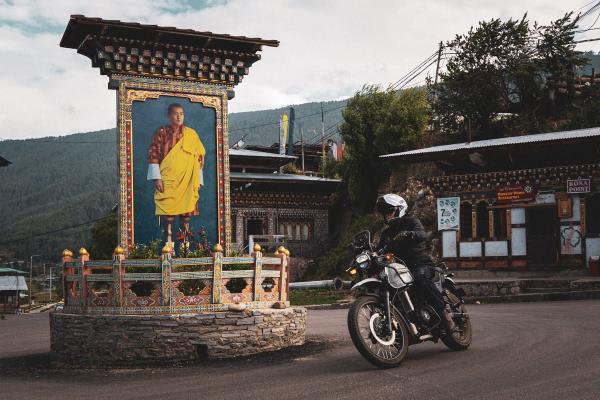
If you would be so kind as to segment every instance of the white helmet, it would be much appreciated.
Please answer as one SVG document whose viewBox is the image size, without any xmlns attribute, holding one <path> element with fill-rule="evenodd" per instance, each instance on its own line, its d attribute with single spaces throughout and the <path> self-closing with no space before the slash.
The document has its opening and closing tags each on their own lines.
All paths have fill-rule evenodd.
<svg viewBox="0 0 600 400">
<path fill-rule="evenodd" d="M 377 212 L 383 215 L 385 223 L 388 224 L 392 221 L 401 218 L 407 213 L 408 205 L 404 198 L 396 194 L 389 193 L 379 197 L 376 203 Z M 393 216 L 389 219 L 388 216 L 393 213 Z"/>
</svg>

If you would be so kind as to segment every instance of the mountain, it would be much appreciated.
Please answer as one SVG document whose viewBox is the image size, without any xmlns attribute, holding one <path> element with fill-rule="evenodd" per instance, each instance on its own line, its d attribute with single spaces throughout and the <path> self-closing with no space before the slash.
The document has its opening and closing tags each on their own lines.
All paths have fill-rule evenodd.
<svg viewBox="0 0 600 400">
<path fill-rule="evenodd" d="M 0 257 L 26 259 L 35 254 L 41 254 L 43 260 L 58 260 L 63 249 L 68 248 L 75 252 L 82 246 L 89 248 L 91 223 L 69 229 L 61 230 L 107 215 L 117 202 L 116 129 L 108 129 L 94 132 L 79 133 L 60 137 L 48 137 L 39 139 L 11 140 L 0 141 L 0 155 L 9 160 L 12 164 L 0 170 Z M 242 138 L 248 144 L 269 146 L 278 141 L 279 118 L 283 112 L 289 113 L 289 107 L 278 109 L 229 114 L 230 145 Z M 300 140 L 300 128 L 304 131 L 305 143 L 320 141 L 321 121 L 321 103 L 307 103 L 294 106 L 297 119 L 295 141 Z M 325 128 L 334 127 L 341 119 L 341 112 L 346 101 L 323 102 Z M 50 234 L 37 235 L 50 231 L 57 231 Z"/>
</svg>

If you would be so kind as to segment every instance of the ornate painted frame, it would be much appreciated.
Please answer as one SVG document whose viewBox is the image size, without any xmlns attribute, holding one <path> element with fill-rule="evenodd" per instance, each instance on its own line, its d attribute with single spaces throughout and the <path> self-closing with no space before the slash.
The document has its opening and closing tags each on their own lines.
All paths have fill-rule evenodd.
<svg viewBox="0 0 600 400">
<path fill-rule="evenodd" d="M 134 101 L 144 101 L 148 99 L 155 99 L 163 95 L 182 97 L 214 109 L 216 114 L 217 180 L 218 232 L 218 241 L 226 249 L 226 254 L 230 254 L 231 240 L 231 217 L 229 174 L 227 91 L 229 87 L 190 82 L 151 78 L 141 78 L 124 75 L 111 75 L 111 84 L 117 87 L 117 122 L 118 130 L 117 137 L 119 188 L 119 220 L 118 231 L 119 243 L 128 251 L 135 243 L 134 221 L 135 215 L 133 184 L 133 160 L 132 137 L 133 130 L 132 117 L 132 105 Z"/>
</svg>

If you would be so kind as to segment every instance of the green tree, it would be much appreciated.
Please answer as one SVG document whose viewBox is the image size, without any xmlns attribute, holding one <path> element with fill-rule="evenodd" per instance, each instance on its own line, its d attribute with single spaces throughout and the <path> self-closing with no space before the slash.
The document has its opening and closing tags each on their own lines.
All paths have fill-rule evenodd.
<svg viewBox="0 0 600 400">
<path fill-rule="evenodd" d="M 344 120 L 340 127 L 340 134 L 345 143 L 345 152 L 341 167 L 342 175 L 347 186 L 347 194 L 354 211 L 361 214 L 372 210 L 380 183 L 387 178 L 388 168 L 379 157 L 380 155 L 414 148 L 418 138 L 426 128 L 429 120 L 430 109 L 426 92 L 418 89 L 409 89 L 399 92 L 390 89 L 384 90 L 377 86 L 365 86 L 348 101 L 347 106 L 342 113 Z"/>
<path fill-rule="evenodd" d="M 112 258 L 113 252 L 118 242 L 118 217 L 116 212 L 112 212 L 109 216 L 96 222 L 91 229 L 91 239 L 89 249 L 91 257 L 95 259 L 108 259 Z"/>
<path fill-rule="evenodd" d="M 452 56 L 448 59 L 446 72 L 440 74 L 440 84 L 433 89 L 433 107 L 443 132 L 458 134 L 461 138 L 484 139 L 513 134 L 536 132 L 544 128 L 550 119 L 569 111 L 572 106 L 573 89 L 560 94 L 554 89 L 558 81 L 566 81 L 572 89 L 576 67 L 586 63 L 585 57 L 576 51 L 573 33 L 576 23 L 569 14 L 547 25 L 530 24 L 526 14 L 521 19 L 504 21 L 497 19 L 480 22 L 476 28 L 472 28 L 465 34 L 457 36 L 446 44 L 446 50 Z M 499 113 L 511 113 L 511 118 L 498 118 Z"/>
</svg>

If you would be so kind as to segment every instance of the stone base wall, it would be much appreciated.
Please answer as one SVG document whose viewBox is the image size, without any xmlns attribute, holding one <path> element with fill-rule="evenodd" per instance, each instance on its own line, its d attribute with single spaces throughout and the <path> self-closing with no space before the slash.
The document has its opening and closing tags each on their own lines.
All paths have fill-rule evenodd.
<svg viewBox="0 0 600 400">
<path fill-rule="evenodd" d="M 51 338 L 51 350 L 55 355 L 59 363 L 75 365 L 131 365 L 164 362 L 168 363 L 197 360 L 207 358 L 211 359 L 228 358 L 278 350 L 286 347 L 301 345 L 305 343 L 306 313 L 305 308 L 288 308 L 286 309 L 271 309 L 249 310 L 241 312 L 220 312 L 196 314 L 156 315 L 103 315 L 73 314 L 54 312 L 50 314 Z"/>
<path fill-rule="evenodd" d="M 489 280 L 491 281 L 473 281 L 471 282 L 457 281 L 457 286 L 465 290 L 466 297 L 484 297 L 493 296 L 514 295 L 521 294 L 521 289 L 520 282 L 516 280 L 502 281 L 496 280 L 498 281 Z"/>
</svg>

